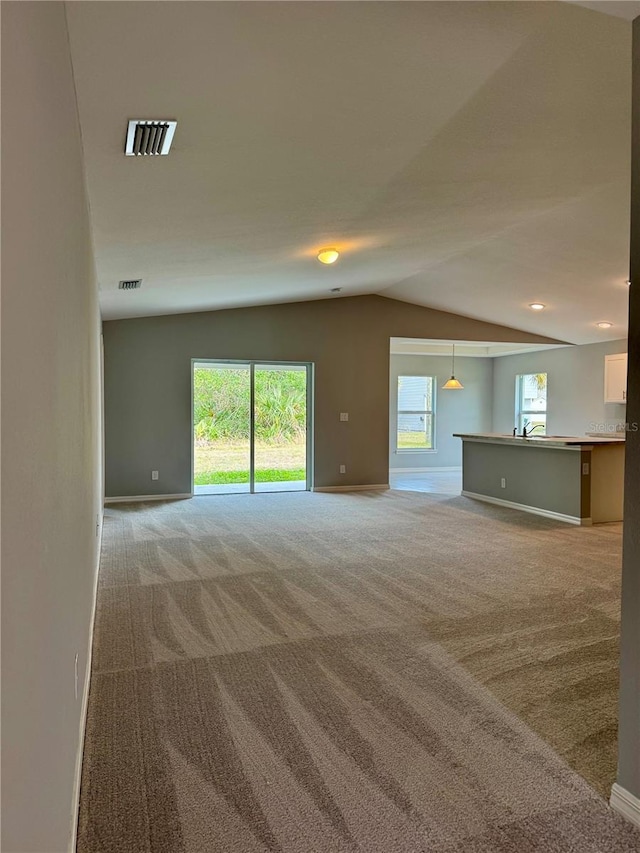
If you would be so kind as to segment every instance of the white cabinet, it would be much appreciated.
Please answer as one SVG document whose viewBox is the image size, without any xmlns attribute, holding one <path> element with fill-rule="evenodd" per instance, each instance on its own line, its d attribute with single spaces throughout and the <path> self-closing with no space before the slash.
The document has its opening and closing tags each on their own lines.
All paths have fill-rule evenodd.
<svg viewBox="0 0 640 853">
<path fill-rule="evenodd" d="M 604 403 L 626 403 L 627 371 L 627 353 L 620 353 L 605 356 L 604 385 Z"/>
</svg>

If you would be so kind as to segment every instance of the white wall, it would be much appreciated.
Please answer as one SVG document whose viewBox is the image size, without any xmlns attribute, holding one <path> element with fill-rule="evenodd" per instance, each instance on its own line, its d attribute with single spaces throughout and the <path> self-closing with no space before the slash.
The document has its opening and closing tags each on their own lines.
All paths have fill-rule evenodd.
<svg viewBox="0 0 640 853">
<path fill-rule="evenodd" d="M 390 469 L 454 467 L 461 466 L 461 439 L 452 437 L 454 432 L 491 432 L 493 359 L 488 358 L 456 358 L 456 375 L 465 387 L 462 391 L 444 391 L 441 387 L 451 374 L 451 359 L 447 357 L 415 355 L 390 355 Z M 396 452 L 396 423 L 398 375 L 430 375 L 436 377 L 436 392 L 435 451 Z"/>
<path fill-rule="evenodd" d="M 619 340 L 502 357 L 495 359 L 494 380 L 493 431 L 503 433 L 511 432 L 515 424 L 515 383 L 517 374 L 544 372 L 548 373 L 548 414 L 547 433 L 559 435 L 583 435 L 594 430 L 593 425 L 624 423 L 626 418 L 626 406 L 622 404 L 604 404 L 604 355 L 627 351 L 627 340 Z"/>
<path fill-rule="evenodd" d="M 99 322 L 78 123 L 63 3 L 2 3 L 2 503 L 3 516 L 2 563 L 2 851 L 55 853 L 70 849 L 75 801 L 85 679 L 97 560 L 96 520 L 101 504 L 99 429 Z M 75 694 L 74 660 L 78 653 L 78 698 Z"/>
</svg>

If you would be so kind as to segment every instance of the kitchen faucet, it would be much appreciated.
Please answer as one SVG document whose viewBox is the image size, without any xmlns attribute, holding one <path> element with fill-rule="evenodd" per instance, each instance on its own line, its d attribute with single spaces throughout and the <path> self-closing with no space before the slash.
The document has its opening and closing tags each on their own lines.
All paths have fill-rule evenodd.
<svg viewBox="0 0 640 853">
<path fill-rule="evenodd" d="M 544 425 L 541 423 L 535 424 L 527 433 L 527 427 L 529 422 L 525 422 L 523 426 L 523 430 L 522 435 L 525 438 L 533 433 L 535 429 L 540 428 L 544 428 Z"/>
<path fill-rule="evenodd" d="M 532 433 L 535 429 L 540 428 L 544 428 L 544 424 L 540 423 L 534 425 L 527 433 L 527 428 L 530 422 L 526 419 L 523 424 L 521 436 L 525 438 Z M 513 427 L 513 436 L 516 437 L 517 435 L 517 427 Z"/>
</svg>

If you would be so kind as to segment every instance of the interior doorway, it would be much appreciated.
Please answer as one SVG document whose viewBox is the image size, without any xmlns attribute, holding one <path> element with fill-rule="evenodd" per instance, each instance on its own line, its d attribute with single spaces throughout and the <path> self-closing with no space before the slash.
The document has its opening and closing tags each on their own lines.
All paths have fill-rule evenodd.
<svg viewBox="0 0 640 853">
<path fill-rule="evenodd" d="M 210 360 L 192 360 L 192 483 L 194 495 L 205 495 L 285 491 L 302 491 L 311 489 L 312 395 L 312 365 L 304 363 Z"/>
</svg>

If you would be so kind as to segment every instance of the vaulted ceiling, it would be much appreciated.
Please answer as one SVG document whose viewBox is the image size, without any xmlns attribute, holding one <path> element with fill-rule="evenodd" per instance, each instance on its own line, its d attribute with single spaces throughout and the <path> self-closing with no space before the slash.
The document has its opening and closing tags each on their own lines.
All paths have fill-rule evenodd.
<svg viewBox="0 0 640 853">
<path fill-rule="evenodd" d="M 640 13 L 640 3 L 478 2 L 73 2 L 67 8 L 103 316 L 113 318 L 335 297 L 329 290 L 340 286 L 342 294 L 377 293 L 578 343 L 625 336 L 628 292 L 631 16 Z M 126 122 L 134 117 L 178 120 L 172 151 L 167 157 L 124 157 Z M 336 265 L 322 266 L 314 257 L 323 246 L 335 246 L 342 254 Z M 141 290 L 118 291 L 118 281 L 142 277 Z M 527 306 L 542 301 L 547 309 L 534 314 Z M 610 5 L 621 18 L 592 9 Z M 615 324 L 607 331 L 595 327 L 603 319 Z"/>
</svg>

